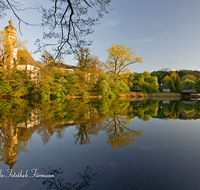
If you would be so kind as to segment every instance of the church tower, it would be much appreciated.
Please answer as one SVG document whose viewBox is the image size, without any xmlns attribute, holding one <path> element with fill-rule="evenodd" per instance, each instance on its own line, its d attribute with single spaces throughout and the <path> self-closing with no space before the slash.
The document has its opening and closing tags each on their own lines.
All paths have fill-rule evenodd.
<svg viewBox="0 0 200 190">
<path fill-rule="evenodd" d="M 16 46 L 15 47 L 16 41 L 16 37 L 17 31 L 15 27 L 13 27 L 13 23 L 12 19 L 10 19 L 9 24 L 9 26 L 6 26 L 5 29 L 5 45 L 4 50 L 5 48 L 4 64 L 4 68 L 7 69 L 12 68 L 17 59 L 17 50 L 18 50 Z"/>
</svg>

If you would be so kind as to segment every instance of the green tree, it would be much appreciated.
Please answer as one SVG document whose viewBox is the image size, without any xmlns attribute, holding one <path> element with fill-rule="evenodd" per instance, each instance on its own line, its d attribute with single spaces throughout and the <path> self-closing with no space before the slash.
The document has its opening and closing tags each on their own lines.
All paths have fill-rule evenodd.
<svg viewBox="0 0 200 190">
<path fill-rule="evenodd" d="M 134 86 L 130 89 L 133 91 L 139 89 L 141 89 L 142 92 L 151 93 L 159 92 L 158 87 L 157 77 L 153 76 L 151 76 L 151 74 L 149 72 L 145 71 L 144 70 L 143 74 L 141 74 L 135 75 L 133 81 L 132 79 L 133 85 Z"/>
<path fill-rule="evenodd" d="M 183 81 L 182 86 L 183 84 L 183 89 L 195 89 L 195 82 L 192 80 L 187 79 Z"/>
<path fill-rule="evenodd" d="M 98 94 L 104 96 L 118 96 L 120 94 L 129 92 L 130 89 L 129 88 L 120 78 L 112 74 L 108 74 L 110 73 L 106 74 L 102 74 L 99 79 L 97 84 Z"/>
<path fill-rule="evenodd" d="M 195 84 L 195 88 L 199 90 L 200 92 L 200 79 L 198 79 Z"/>
</svg>

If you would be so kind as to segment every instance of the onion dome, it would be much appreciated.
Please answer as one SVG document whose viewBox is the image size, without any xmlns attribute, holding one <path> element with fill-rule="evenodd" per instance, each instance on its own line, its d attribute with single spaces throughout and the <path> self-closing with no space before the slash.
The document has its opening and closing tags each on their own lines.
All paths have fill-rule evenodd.
<svg viewBox="0 0 200 190">
<path fill-rule="evenodd" d="M 5 28 L 5 32 L 9 34 L 10 35 L 16 36 L 17 32 L 16 28 L 14 27 L 13 26 L 13 22 L 11 19 L 9 22 L 9 26 L 6 26 Z"/>
</svg>

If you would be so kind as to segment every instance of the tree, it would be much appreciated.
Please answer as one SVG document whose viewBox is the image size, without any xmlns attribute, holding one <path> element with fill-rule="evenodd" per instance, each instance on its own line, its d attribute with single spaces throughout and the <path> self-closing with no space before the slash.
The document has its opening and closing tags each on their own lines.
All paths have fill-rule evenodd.
<svg viewBox="0 0 200 190">
<path fill-rule="evenodd" d="M 187 79 L 185 80 L 184 80 L 182 84 L 184 89 L 195 89 L 195 82 L 192 80 Z"/>
<path fill-rule="evenodd" d="M 36 40 L 36 44 L 38 48 L 37 52 L 38 51 L 42 50 L 44 47 L 51 46 L 55 48 L 51 48 L 56 52 L 55 59 L 61 54 L 67 54 L 74 53 L 76 48 L 85 47 L 91 45 L 92 41 L 85 40 L 85 36 L 89 34 L 93 33 L 93 26 L 99 23 L 99 21 L 108 10 L 109 4 L 112 0 L 73 0 L 75 1 L 67 0 L 54 0 L 51 8 L 40 7 L 40 11 L 42 15 L 42 21 L 41 25 L 49 30 L 48 32 L 44 32 L 42 41 L 39 39 Z M 91 9 L 95 10 L 97 14 L 96 17 L 87 16 Z M 52 41 L 49 44 L 48 41 Z M 53 40 L 56 43 L 52 43 Z"/>
<path fill-rule="evenodd" d="M 188 74 L 186 75 L 181 78 L 182 83 L 184 80 L 188 80 L 187 79 L 195 82 L 197 79 L 194 75 Z"/>
<path fill-rule="evenodd" d="M 122 80 L 120 80 L 118 76 L 107 74 L 102 74 L 99 79 L 98 82 L 97 86 L 98 94 L 102 96 L 118 96 L 120 94 L 129 92 L 130 89 L 129 88 Z"/>
<path fill-rule="evenodd" d="M 46 32 L 43 33 L 43 39 L 37 39 L 36 44 L 38 48 L 35 52 L 43 50 L 46 46 L 51 46 L 54 51 L 56 51 L 55 56 L 56 60 L 60 54 L 68 54 L 74 52 L 75 48 L 77 48 L 90 45 L 93 42 L 85 40 L 85 36 L 89 34 L 94 33 L 92 27 L 97 24 L 104 14 L 108 13 L 109 5 L 112 0 L 53 0 L 46 3 L 47 7 L 25 7 L 21 4 L 17 2 L 10 0 L 0 0 L 0 19 L 5 15 L 5 10 L 11 10 L 14 15 L 18 19 L 20 34 L 21 32 L 21 23 L 28 25 L 34 25 L 23 19 L 19 16 L 19 11 L 25 11 L 28 9 L 34 9 L 38 10 L 42 15 L 42 20 L 40 25 L 46 28 Z M 97 13 L 95 17 L 94 10 Z"/>
<path fill-rule="evenodd" d="M 183 104 L 182 103 L 181 101 L 170 101 L 170 103 L 169 107 L 164 107 L 163 110 L 162 110 L 165 115 L 170 117 L 171 119 L 175 119 L 179 118 L 180 113 L 182 109 Z"/>
<path fill-rule="evenodd" d="M 131 89 L 133 87 L 133 83 L 134 75 L 132 72 L 128 71 L 129 72 L 119 74 L 119 78 L 122 80 L 123 80 L 124 83 Z"/>
<path fill-rule="evenodd" d="M 122 73 L 127 72 L 128 66 L 129 65 L 136 63 L 136 62 L 143 63 L 142 58 L 140 57 L 136 57 L 134 51 L 132 51 L 132 48 L 127 46 L 128 45 L 123 45 L 113 44 L 113 46 L 109 49 L 107 50 L 109 55 L 109 56 L 106 62 L 105 67 L 109 72 L 115 74 L 113 75 L 118 75 Z"/>
<path fill-rule="evenodd" d="M 149 72 L 145 71 L 144 70 L 143 74 L 139 74 L 135 76 L 134 77 L 132 80 L 133 84 L 133 87 L 131 89 L 132 91 L 136 90 L 141 89 L 142 92 L 151 93 L 159 92 L 158 87 L 157 77 L 153 76 L 151 76 L 151 74 Z"/>
<path fill-rule="evenodd" d="M 82 48 L 82 47 L 77 50 L 75 50 L 75 58 L 78 62 L 78 66 L 80 70 L 82 70 L 86 71 L 88 69 L 95 69 L 100 71 L 102 70 L 101 66 L 102 68 L 102 62 L 100 61 L 98 56 L 95 56 L 91 55 L 90 50 L 87 48 Z"/>
<path fill-rule="evenodd" d="M 55 62 L 55 61 L 52 55 L 45 49 L 42 54 L 41 57 L 41 59 L 40 59 L 42 63 L 42 65 L 43 65 L 46 66 L 44 65 L 52 66 Z"/>
<path fill-rule="evenodd" d="M 200 90 L 200 79 L 198 79 L 195 84 L 195 88 L 199 90 Z"/>
<path fill-rule="evenodd" d="M 166 85 L 169 85 L 171 91 L 174 92 L 180 92 L 182 89 L 182 82 L 181 84 L 180 79 L 177 73 L 176 72 L 172 72 L 169 77 L 168 75 L 163 79 L 163 83 Z"/>
</svg>

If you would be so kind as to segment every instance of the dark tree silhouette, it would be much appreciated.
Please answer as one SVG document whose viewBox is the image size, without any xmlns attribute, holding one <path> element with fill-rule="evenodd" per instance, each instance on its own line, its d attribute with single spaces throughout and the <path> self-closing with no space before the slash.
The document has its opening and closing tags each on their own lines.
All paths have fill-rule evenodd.
<svg viewBox="0 0 200 190">
<path fill-rule="evenodd" d="M 42 16 L 41 26 L 45 28 L 42 39 L 37 39 L 35 43 L 37 47 L 36 52 L 43 50 L 46 46 L 51 46 L 55 53 L 55 59 L 63 54 L 67 54 L 74 53 L 76 48 L 86 47 L 92 43 L 92 41 L 85 40 L 85 36 L 93 32 L 92 26 L 99 24 L 99 19 L 101 19 L 105 13 L 108 13 L 109 5 L 112 0 L 51 0 L 47 6 L 51 8 L 42 7 L 32 7 L 38 9 Z M 20 24 L 23 23 L 27 25 L 31 25 L 30 23 L 22 19 L 19 15 L 19 11 L 23 11 L 32 8 L 30 7 L 25 7 L 21 6 L 12 0 L 0 0 L 0 18 L 4 16 L 6 10 L 10 9 L 19 22 L 19 29 L 21 33 Z M 94 12 L 96 12 L 96 16 L 94 16 Z M 92 17 L 88 16 L 92 14 Z"/>
<path fill-rule="evenodd" d="M 54 175 L 54 178 L 48 178 L 42 181 L 43 185 L 46 185 L 47 189 L 52 190 L 82 190 L 86 189 L 90 186 L 92 185 L 91 182 L 93 179 L 93 177 L 95 177 L 99 174 L 95 173 L 92 173 L 92 168 L 89 166 L 87 166 L 83 173 L 84 174 L 78 173 L 78 176 L 79 174 L 81 180 L 80 182 L 72 183 L 67 183 L 61 175 L 63 174 L 63 170 L 62 172 L 61 167 L 60 168 L 52 169 L 51 165 L 49 168 L 48 166 L 48 171 L 45 170 L 46 174 L 50 175 Z"/>
</svg>

